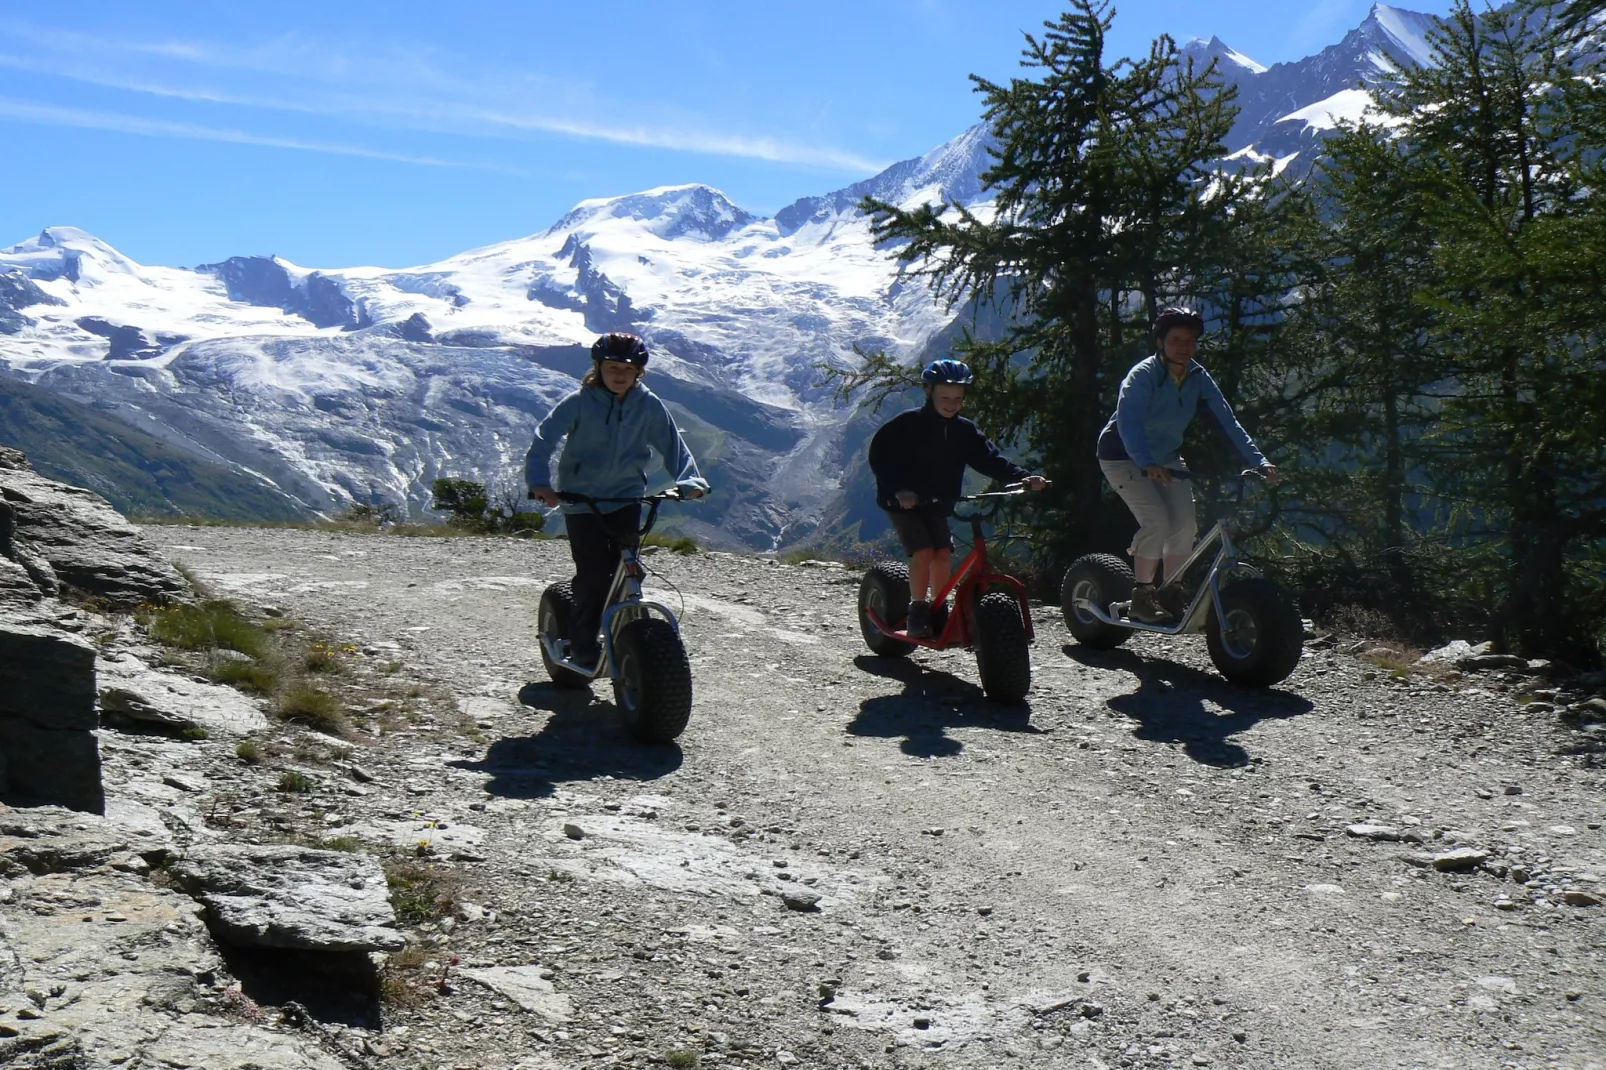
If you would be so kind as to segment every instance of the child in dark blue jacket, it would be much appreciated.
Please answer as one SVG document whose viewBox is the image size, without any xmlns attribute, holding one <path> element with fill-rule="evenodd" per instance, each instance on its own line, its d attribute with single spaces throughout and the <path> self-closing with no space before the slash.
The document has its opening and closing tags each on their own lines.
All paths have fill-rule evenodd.
<svg viewBox="0 0 1606 1070">
<path fill-rule="evenodd" d="M 640 383 L 649 357 L 647 346 L 636 335 L 610 332 L 592 344 L 593 367 L 578 390 L 562 399 L 539 425 L 526 458 L 525 480 L 530 496 L 550 507 L 561 505 L 576 573 L 572 586 L 574 603 L 570 626 L 570 661 L 593 666 L 600 656 L 597 634 L 608 590 L 623 545 L 634 544 L 639 529 L 641 504 L 611 503 L 599 506 L 600 514 L 584 503 L 559 502 L 551 473 L 551 461 L 560 439 L 564 440 L 555 485 L 557 490 L 602 498 L 639 497 L 645 493 L 647 469 L 655 452 L 685 498 L 699 498 L 709 489 L 664 402 Z"/>
<path fill-rule="evenodd" d="M 1029 489 L 1040 491 L 1047 481 L 1005 458 L 972 421 L 958 415 L 973 374 L 963 362 L 947 359 L 934 361 L 921 372 L 927 401 L 922 408 L 906 411 L 884 424 L 873 437 L 869 449 L 869 464 L 876 479 L 878 503 L 885 511 L 911 560 L 909 569 L 911 594 L 906 633 L 915 638 L 929 637 L 947 614 L 945 602 L 934 615 L 932 601 L 949 582 L 953 545 L 948 519 L 952 503 L 960 497 L 966 467 L 993 478 L 1026 483 Z"/>
</svg>

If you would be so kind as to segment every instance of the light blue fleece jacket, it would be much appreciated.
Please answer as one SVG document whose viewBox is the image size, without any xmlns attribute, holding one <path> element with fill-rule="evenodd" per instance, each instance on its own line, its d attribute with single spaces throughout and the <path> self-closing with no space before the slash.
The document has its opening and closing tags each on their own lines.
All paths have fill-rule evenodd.
<svg viewBox="0 0 1606 1070">
<path fill-rule="evenodd" d="M 1100 460 L 1130 460 L 1141 468 L 1156 465 L 1176 468 L 1182 464 L 1179 451 L 1186 431 L 1201 401 L 1205 402 L 1206 412 L 1217 432 L 1234 447 L 1248 464 L 1257 468 L 1267 462 L 1235 417 L 1215 381 L 1198 361 L 1191 361 L 1181 384 L 1174 379 L 1158 353 L 1135 364 L 1121 384 L 1116 410 L 1098 439 L 1097 455 Z"/>
<path fill-rule="evenodd" d="M 648 471 L 654 451 L 678 487 L 709 489 L 664 402 L 639 382 L 621 399 L 601 386 L 583 387 L 562 399 L 539 425 L 525 460 L 525 481 L 528 488 L 551 486 L 558 490 L 601 498 L 641 496 L 646 492 Z M 559 508 L 566 514 L 590 511 L 588 505 L 564 502 Z M 564 443 L 558 461 L 556 479 L 551 474 L 551 461 L 561 439 Z M 601 507 L 605 513 L 625 507 L 621 504 Z"/>
</svg>

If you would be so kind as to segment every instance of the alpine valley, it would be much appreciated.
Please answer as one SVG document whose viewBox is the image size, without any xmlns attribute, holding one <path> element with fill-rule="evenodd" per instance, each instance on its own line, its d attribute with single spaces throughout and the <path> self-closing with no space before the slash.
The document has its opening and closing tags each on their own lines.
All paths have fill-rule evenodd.
<svg viewBox="0 0 1606 1070">
<path fill-rule="evenodd" d="M 922 359 L 946 345 L 954 315 L 875 246 L 857 205 L 865 195 L 908 205 L 947 198 L 975 207 L 986 200 L 979 177 L 989 164 L 987 130 L 978 125 L 934 150 L 844 189 L 800 200 L 767 218 L 752 215 L 704 184 L 670 187 L 580 204 L 545 231 L 420 267 L 307 269 L 273 256 L 243 255 L 189 269 L 138 264 L 100 238 L 70 226 L 53 226 L 0 252 L 0 440 L 26 450 L 41 472 L 96 489 L 124 510 L 268 518 L 337 514 L 355 504 L 393 504 L 412 516 L 427 516 L 432 481 L 441 476 L 482 479 L 503 493 L 520 491 L 522 456 L 534 425 L 589 365 L 585 347 L 599 331 L 632 330 L 647 338 L 655 353 L 648 384 L 669 402 L 717 492 L 703 507 L 676 511 L 679 528 L 714 546 L 766 549 L 797 543 L 853 513 L 844 500 L 863 442 L 863 422 L 816 385 L 819 362 L 854 363 L 856 346 Z M 1228 144 L 1236 158 L 1308 169 L 1327 130 L 1364 112 L 1367 80 L 1428 58 L 1429 17 L 1379 4 L 1344 40 L 1307 59 L 1266 68 L 1216 39 L 1189 42 L 1183 51 L 1238 86 L 1241 115 Z"/>
</svg>

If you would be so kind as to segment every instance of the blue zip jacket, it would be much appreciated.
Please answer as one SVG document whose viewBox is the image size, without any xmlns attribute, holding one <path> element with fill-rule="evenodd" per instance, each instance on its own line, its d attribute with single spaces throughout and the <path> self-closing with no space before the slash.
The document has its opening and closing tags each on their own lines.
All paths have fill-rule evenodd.
<svg viewBox="0 0 1606 1070">
<path fill-rule="evenodd" d="M 639 382 L 621 399 L 602 386 L 584 387 L 560 400 L 538 427 L 524 464 L 527 488 L 551 486 L 558 490 L 601 498 L 642 496 L 645 492 L 652 452 L 656 452 L 677 486 L 709 490 L 664 401 Z M 559 508 L 566 514 L 589 512 L 589 507 L 580 503 L 562 503 Z M 551 460 L 560 440 L 564 440 L 555 481 L 551 474 Z M 623 503 L 603 509 L 607 513 L 625 507 Z"/>
<path fill-rule="evenodd" d="M 1181 467 L 1180 446 L 1201 400 L 1205 403 L 1207 416 L 1217 432 L 1237 450 L 1249 466 L 1260 467 L 1267 462 L 1245 430 L 1240 425 L 1211 375 L 1196 361 L 1191 361 L 1181 384 L 1173 378 L 1159 353 L 1137 363 L 1122 381 L 1116 410 L 1098 438 L 1097 453 L 1098 460 L 1131 460 L 1141 468 L 1153 465 Z"/>
</svg>

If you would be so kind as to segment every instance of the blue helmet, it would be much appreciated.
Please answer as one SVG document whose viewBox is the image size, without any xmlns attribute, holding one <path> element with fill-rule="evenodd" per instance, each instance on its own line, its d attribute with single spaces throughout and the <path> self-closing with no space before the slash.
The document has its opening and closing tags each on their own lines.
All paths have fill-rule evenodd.
<svg viewBox="0 0 1606 1070">
<path fill-rule="evenodd" d="M 970 368 L 963 362 L 951 359 L 940 359 L 932 362 L 926 366 L 921 375 L 922 382 L 927 385 L 948 384 L 967 386 L 973 383 L 974 376 Z"/>
</svg>

